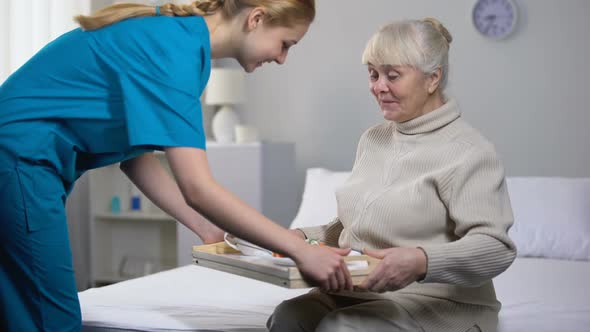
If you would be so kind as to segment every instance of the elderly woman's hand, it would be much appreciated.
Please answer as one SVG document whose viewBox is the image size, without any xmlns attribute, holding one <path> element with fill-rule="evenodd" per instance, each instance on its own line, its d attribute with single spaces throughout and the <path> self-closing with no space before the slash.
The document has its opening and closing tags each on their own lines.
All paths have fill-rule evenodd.
<svg viewBox="0 0 590 332">
<path fill-rule="evenodd" d="M 382 260 L 366 279 L 358 288 L 374 292 L 382 292 L 399 290 L 407 286 L 413 282 L 422 279 L 426 273 L 426 256 L 422 249 L 414 248 L 387 248 L 389 249 L 373 250 L 364 249 L 362 253 Z"/>
</svg>

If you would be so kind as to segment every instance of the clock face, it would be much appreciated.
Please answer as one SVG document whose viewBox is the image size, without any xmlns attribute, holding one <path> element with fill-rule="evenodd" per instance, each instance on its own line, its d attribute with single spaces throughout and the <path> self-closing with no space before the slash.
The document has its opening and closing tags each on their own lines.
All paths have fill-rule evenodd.
<svg viewBox="0 0 590 332">
<path fill-rule="evenodd" d="M 495 39 L 501 39 L 506 37 L 514 31 L 517 19 L 517 13 L 515 3 L 511 0 L 478 0 L 473 10 L 473 15 L 472 19 L 477 30 L 485 36 Z"/>
</svg>

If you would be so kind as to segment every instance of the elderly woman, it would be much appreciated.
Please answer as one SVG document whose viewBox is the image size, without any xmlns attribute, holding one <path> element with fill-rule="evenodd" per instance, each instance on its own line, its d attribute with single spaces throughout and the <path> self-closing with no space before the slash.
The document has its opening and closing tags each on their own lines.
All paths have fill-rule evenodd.
<svg viewBox="0 0 590 332">
<path fill-rule="evenodd" d="M 329 292 L 314 290 L 305 295 L 283 302 L 269 319 L 268 328 L 273 331 L 495 331 L 500 307 L 491 279 L 506 270 L 515 258 L 516 248 L 506 233 L 513 221 L 503 168 L 492 144 L 462 119 L 457 103 L 443 94 L 448 75 L 448 54 L 452 36 L 435 18 L 392 23 L 379 30 L 368 43 L 363 55 L 363 63 L 367 64 L 370 91 L 376 99 L 386 122 L 369 129 L 361 136 L 351 177 L 337 191 L 338 215 L 335 220 L 324 226 L 295 230 L 300 236 L 324 241 L 332 246 L 363 248 L 365 254 L 383 259 L 363 284 L 353 291 Z"/>
</svg>

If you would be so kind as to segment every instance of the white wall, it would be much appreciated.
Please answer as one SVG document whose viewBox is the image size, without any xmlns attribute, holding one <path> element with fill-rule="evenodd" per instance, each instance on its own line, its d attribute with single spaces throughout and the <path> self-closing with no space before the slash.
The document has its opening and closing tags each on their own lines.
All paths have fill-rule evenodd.
<svg viewBox="0 0 590 332">
<path fill-rule="evenodd" d="M 90 11 L 90 0 L 2 0 L 2 9 L 0 13 L 0 84 L 13 72 L 23 64 L 33 55 L 50 41 L 59 36 L 63 33 L 76 27 L 73 16 Z"/>
<path fill-rule="evenodd" d="M 475 0 L 440 1 L 436 0 L 368 0 L 364 1 L 318 0 L 318 16 L 309 33 L 292 51 L 285 66 L 269 65 L 248 77 L 250 99 L 241 116 L 245 121 L 258 127 L 264 139 L 296 141 L 298 177 L 302 186 L 304 168 L 320 166 L 341 170 L 351 169 L 359 135 L 368 127 L 381 121 L 379 110 L 369 94 L 366 69 L 360 62 L 361 54 L 368 39 L 378 27 L 392 20 L 435 16 L 445 24 L 454 37 L 450 52 L 451 66 L 449 93 L 457 97 L 466 119 L 494 142 L 510 175 L 590 176 L 590 148 L 585 147 L 590 141 L 590 107 L 587 103 L 587 83 L 590 73 L 587 63 L 590 58 L 590 45 L 587 34 L 590 30 L 590 0 L 516 0 L 521 14 L 516 34 L 501 42 L 487 40 L 476 32 L 470 20 L 470 13 Z"/>
</svg>

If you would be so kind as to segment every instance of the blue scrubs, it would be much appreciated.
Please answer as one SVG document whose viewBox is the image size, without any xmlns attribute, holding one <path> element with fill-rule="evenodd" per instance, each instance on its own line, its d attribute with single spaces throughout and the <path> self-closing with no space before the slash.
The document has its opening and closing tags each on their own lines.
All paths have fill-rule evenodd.
<svg viewBox="0 0 590 332">
<path fill-rule="evenodd" d="M 210 72 L 210 49 L 209 32 L 202 17 L 170 17 L 160 16 L 129 19 L 95 31 L 84 32 L 79 29 L 68 32 L 46 46 L 0 86 L 0 331 L 76 331 L 82 328 L 65 215 L 65 200 L 75 181 L 87 170 L 126 160 L 156 149 L 175 146 L 206 149 L 199 98 L 208 80 Z"/>
</svg>

